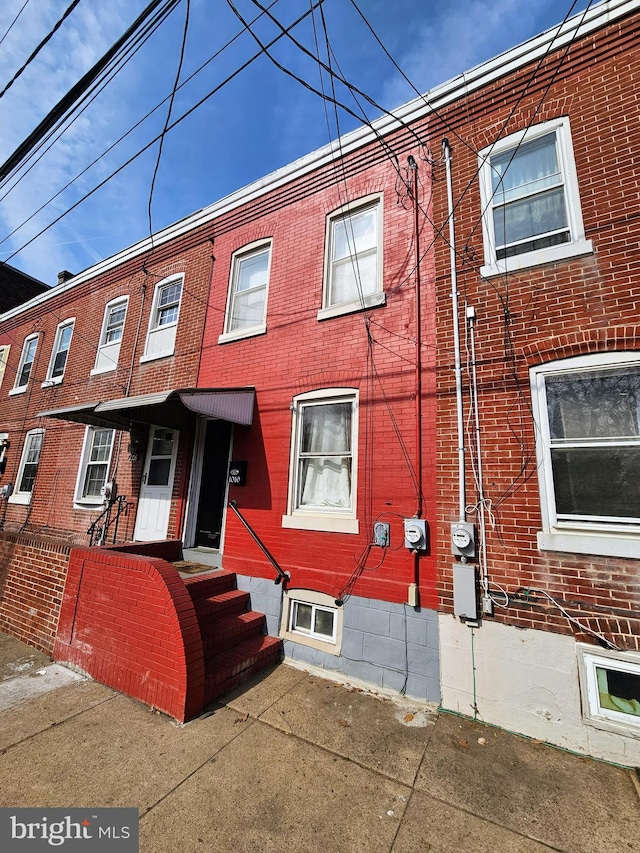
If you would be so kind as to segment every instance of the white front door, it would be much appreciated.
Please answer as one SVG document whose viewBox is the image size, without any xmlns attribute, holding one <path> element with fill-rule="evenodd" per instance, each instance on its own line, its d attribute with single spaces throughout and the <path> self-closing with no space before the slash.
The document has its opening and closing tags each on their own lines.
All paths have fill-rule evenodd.
<svg viewBox="0 0 640 853">
<path fill-rule="evenodd" d="M 139 498 L 134 535 L 134 539 L 140 541 L 162 540 L 166 538 L 171 504 L 178 438 L 178 431 L 161 427 L 151 427 L 148 447 Z"/>
</svg>

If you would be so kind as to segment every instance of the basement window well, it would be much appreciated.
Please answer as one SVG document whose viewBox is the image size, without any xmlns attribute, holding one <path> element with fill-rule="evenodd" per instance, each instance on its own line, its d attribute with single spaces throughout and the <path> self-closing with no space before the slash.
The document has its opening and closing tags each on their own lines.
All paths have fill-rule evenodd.
<svg viewBox="0 0 640 853">
<path fill-rule="evenodd" d="M 622 652 L 596 649 L 592 646 L 578 644 L 577 650 L 584 722 L 598 728 L 640 738 L 640 653 L 632 652 Z"/>
<path fill-rule="evenodd" d="M 340 651 L 342 636 L 342 620 L 343 610 L 335 605 L 335 600 L 326 594 L 304 589 L 291 589 L 285 591 L 280 636 L 293 642 L 305 645 L 337 655 Z"/>
</svg>

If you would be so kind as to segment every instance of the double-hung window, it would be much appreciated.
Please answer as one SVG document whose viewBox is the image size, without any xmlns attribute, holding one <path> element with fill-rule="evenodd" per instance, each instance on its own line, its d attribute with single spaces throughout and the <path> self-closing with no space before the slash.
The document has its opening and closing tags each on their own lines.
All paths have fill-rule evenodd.
<svg viewBox="0 0 640 853">
<path fill-rule="evenodd" d="M 324 297 L 323 307 L 318 314 L 318 320 L 384 304 L 382 281 L 382 199 L 377 196 L 345 206 L 328 217 L 326 231 Z"/>
<path fill-rule="evenodd" d="M 486 276 L 555 261 L 592 252 L 592 243 L 585 240 L 575 166 L 568 119 L 562 118 L 535 126 L 501 140 L 480 153 L 480 181 L 483 221 L 485 265 L 480 272 Z"/>
<path fill-rule="evenodd" d="M 144 354 L 141 361 L 146 361 L 173 355 L 175 350 L 175 340 L 183 289 L 183 275 L 177 275 L 158 283 L 155 288 Z"/>
<path fill-rule="evenodd" d="M 44 429 L 37 429 L 27 432 L 16 479 L 16 487 L 8 501 L 15 503 L 26 504 L 30 503 L 39 463 L 44 434 Z"/>
<path fill-rule="evenodd" d="M 74 327 L 75 319 L 71 318 L 66 320 L 58 325 L 55 337 L 46 379 L 42 387 L 61 383 L 63 379 L 69 352 Z"/>
<path fill-rule="evenodd" d="M 302 394 L 293 400 L 293 426 L 289 486 L 288 512 L 283 518 L 283 526 L 290 527 L 353 533 L 359 532 L 356 514 L 357 429 L 357 392 L 353 389 L 333 389 Z"/>
<path fill-rule="evenodd" d="M 0 346 L 0 387 L 1 387 L 4 376 L 5 371 L 10 349 L 10 345 L 6 345 L 4 346 Z"/>
<path fill-rule="evenodd" d="M 106 305 L 95 365 L 91 373 L 96 374 L 117 369 L 128 303 L 128 297 L 123 297 L 111 301 Z"/>
<path fill-rule="evenodd" d="M 36 333 L 25 338 L 13 389 L 8 394 L 23 393 L 26 389 L 30 378 L 35 358 L 38 341 L 38 334 Z"/>
<path fill-rule="evenodd" d="M 553 550 L 640 558 L 640 355 L 631 353 L 610 353 L 567 359 L 538 367 L 531 370 L 533 403 L 537 426 L 537 444 L 543 527 L 538 539 L 540 547 Z"/>
<path fill-rule="evenodd" d="M 76 503 L 93 505 L 101 503 L 104 498 L 103 488 L 107 480 L 115 432 L 111 429 L 92 427 L 87 427 L 78 475 L 75 495 Z"/>
<path fill-rule="evenodd" d="M 266 310 L 271 252 L 271 243 L 260 242 L 245 248 L 233 256 L 224 331 L 220 338 L 220 342 L 263 333 L 266 331 Z"/>
</svg>

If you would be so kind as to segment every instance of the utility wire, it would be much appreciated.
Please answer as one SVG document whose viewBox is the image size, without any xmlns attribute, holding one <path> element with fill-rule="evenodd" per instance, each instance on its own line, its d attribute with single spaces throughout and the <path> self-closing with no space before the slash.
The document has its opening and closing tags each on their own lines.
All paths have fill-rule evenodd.
<svg viewBox="0 0 640 853">
<path fill-rule="evenodd" d="M 2 43 L 9 34 L 13 27 L 28 4 L 29 0 L 25 0 L 23 5 L 18 12 L 6 31 L 0 40 L 0 46 Z"/>
<path fill-rule="evenodd" d="M 41 50 L 51 39 L 60 27 L 66 18 L 68 17 L 81 0 L 74 0 L 51 30 L 37 46 L 23 65 L 19 68 L 11 79 L 0 92 L 1 99 L 7 91 L 22 74 L 35 58 Z"/>
<path fill-rule="evenodd" d="M 80 97 L 99 76 L 113 58 L 159 6 L 163 4 L 164 13 L 169 14 L 180 0 L 153 0 L 123 35 L 85 75 L 72 88 L 58 103 L 5 162 L 0 168 L 0 180 L 4 179 L 16 168 L 47 132 L 59 122 Z"/>
</svg>

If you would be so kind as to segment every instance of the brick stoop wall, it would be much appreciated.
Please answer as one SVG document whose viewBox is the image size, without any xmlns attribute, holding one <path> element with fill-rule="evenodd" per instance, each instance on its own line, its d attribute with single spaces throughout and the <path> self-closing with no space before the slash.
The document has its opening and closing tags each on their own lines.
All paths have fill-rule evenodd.
<svg viewBox="0 0 640 853">
<path fill-rule="evenodd" d="M 70 553 L 71 545 L 29 533 L 17 533 L 1 532 L 0 537 L 0 630 L 48 655 L 52 654 Z"/>
<path fill-rule="evenodd" d="M 202 642 L 195 609 L 184 581 L 168 560 L 180 558 L 180 543 L 165 542 L 105 548 L 72 548 L 53 656 L 56 661 L 77 667 L 99 681 L 160 710 L 182 722 L 201 713 L 204 702 L 204 663 Z"/>
</svg>

